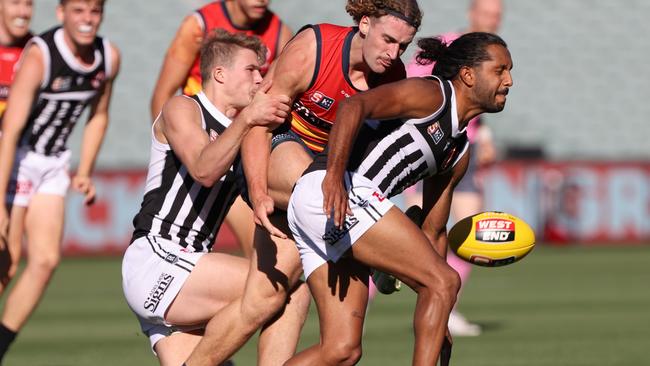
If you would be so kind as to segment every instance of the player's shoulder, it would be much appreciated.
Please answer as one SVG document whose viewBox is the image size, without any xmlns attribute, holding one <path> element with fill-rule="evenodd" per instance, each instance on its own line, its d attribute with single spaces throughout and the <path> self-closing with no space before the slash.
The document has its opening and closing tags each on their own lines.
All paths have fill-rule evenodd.
<svg viewBox="0 0 650 366">
<path fill-rule="evenodd" d="M 161 113 L 162 117 L 161 120 L 163 124 L 170 126 L 181 126 L 187 123 L 188 120 L 193 120 L 197 123 L 201 124 L 200 112 L 201 114 L 201 108 L 198 102 L 193 99 L 193 98 L 182 95 L 176 95 L 171 98 L 163 105 Z"/>
</svg>

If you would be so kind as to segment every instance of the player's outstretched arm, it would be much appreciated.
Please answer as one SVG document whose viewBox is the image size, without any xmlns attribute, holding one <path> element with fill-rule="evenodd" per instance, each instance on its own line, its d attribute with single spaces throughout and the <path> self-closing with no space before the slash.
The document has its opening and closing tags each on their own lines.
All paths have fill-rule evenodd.
<svg viewBox="0 0 650 366">
<path fill-rule="evenodd" d="M 72 180 L 72 188 L 85 196 L 84 201 L 85 204 L 93 204 L 95 196 L 95 189 L 91 179 L 97 157 L 103 141 L 109 120 L 109 107 L 112 94 L 113 85 L 119 72 L 121 59 L 119 51 L 115 46 L 111 44 L 111 75 L 107 75 L 107 79 L 103 87 L 91 107 L 89 120 L 85 127 L 82 142 L 79 166 L 75 175 Z"/>
<path fill-rule="evenodd" d="M 367 119 L 386 120 L 400 118 L 406 119 L 413 118 L 421 118 L 433 113 L 442 102 L 442 95 L 437 81 L 417 78 L 413 78 L 383 85 L 355 95 L 341 102 L 338 108 L 336 120 L 331 131 L 328 146 L 328 155 L 327 172 L 322 184 L 324 198 L 323 207 L 324 211 L 328 217 L 332 216 L 336 225 L 341 226 L 350 210 L 348 206 L 347 193 L 343 185 L 343 177 L 355 139 L 362 124 Z"/>
<path fill-rule="evenodd" d="M 150 106 L 151 120 L 153 122 L 160 112 L 165 102 L 175 95 L 178 90 L 182 87 L 199 52 L 203 34 L 202 29 L 195 15 L 189 15 L 184 20 L 177 32 L 165 56 L 153 93 Z"/>
<path fill-rule="evenodd" d="M 42 52 L 37 45 L 32 45 L 25 51 L 19 68 L 16 73 L 7 104 L 7 108 L 3 116 L 2 127 L 2 134 L 0 141 L 0 237 L 6 239 L 8 227 L 8 215 L 5 204 L 6 200 L 6 194 L 15 156 L 19 138 L 27 122 L 33 101 L 42 81 L 44 68 Z"/>
<path fill-rule="evenodd" d="M 263 226 L 273 235 L 283 238 L 287 236 L 269 222 L 268 216 L 272 213 L 274 208 L 273 201 L 268 194 L 268 179 L 267 175 L 271 150 L 270 142 L 271 138 L 271 128 L 260 127 L 252 130 L 246 137 L 242 145 L 242 159 L 248 187 L 249 197 L 253 206 L 256 224 Z M 308 29 L 301 32 L 286 45 L 279 57 L 273 64 L 265 77 L 265 81 L 271 80 L 272 84 L 269 95 L 286 95 L 292 100 L 298 94 L 308 89 L 315 68 L 316 40 L 313 30 Z"/>
<path fill-rule="evenodd" d="M 436 252 L 443 257 L 446 257 L 448 242 L 446 226 L 449 218 L 454 188 L 462 178 L 466 172 L 469 160 L 469 152 L 468 150 L 450 172 L 441 176 L 430 177 L 423 182 L 423 211 L 426 215 L 421 228 Z"/>
</svg>

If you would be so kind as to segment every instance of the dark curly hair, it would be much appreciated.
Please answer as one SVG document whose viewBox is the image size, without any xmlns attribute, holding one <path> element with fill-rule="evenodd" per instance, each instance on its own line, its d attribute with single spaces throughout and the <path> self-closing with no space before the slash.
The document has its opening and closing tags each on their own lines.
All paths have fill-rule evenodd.
<svg viewBox="0 0 650 366">
<path fill-rule="evenodd" d="M 474 67 L 481 63 L 490 59 L 487 49 L 488 46 L 493 44 L 500 45 L 507 48 L 507 45 L 503 39 L 495 34 L 482 32 L 474 32 L 463 35 L 448 45 L 439 37 L 422 38 L 418 42 L 418 46 L 421 50 L 416 57 L 417 62 L 422 65 L 430 64 L 436 61 L 432 74 L 440 76 L 445 79 L 453 79 L 458 73 L 462 66 Z"/>
<path fill-rule="evenodd" d="M 386 15 L 392 15 L 402 19 L 412 26 L 417 30 L 421 23 L 422 17 L 422 13 L 416 0 L 348 0 L 345 10 L 349 13 L 357 24 L 363 16 L 380 17 Z"/>
</svg>

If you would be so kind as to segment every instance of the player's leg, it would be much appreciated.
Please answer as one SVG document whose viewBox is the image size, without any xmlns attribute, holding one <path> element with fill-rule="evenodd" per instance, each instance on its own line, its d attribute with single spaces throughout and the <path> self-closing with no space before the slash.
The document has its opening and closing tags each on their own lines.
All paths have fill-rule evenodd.
<svg viewBox="0 0 650 366">
<path fill-rule="evenodd" d="M 264 230 L 260 228 L 256 235 L 256 250 L 242 304 L 242 313 L 247 314 L 247 318 L 252 319 L 257 318 L 256 325 L 263 324 L 258 345 L 258 365 L 276 365 L 284 362 L 294 355 L 307 314 L 311 298 L 307 286 L 300 279 L 302 268 L 297 250 L 293 241 L 273 238 Z M 286 221 L 286 216 L 283 212 L 270 218 L 275 226 L 290 233 Z M 260 306 L 264 301 L 268 301 L 270 309 L 264 309 Z"/>
<path fill-rule="evenodd" d="M 457 222 L 468 216 L 473 215 L 481 211 L 483 207 L 483 200 L 479 189 L 474 180 L 476 177 L 475 173 L 476 167 L 471 167 L 461 181 L 454 191 L 451 207 L 451 215 L 456 223 Z M 450 315 L 449 324 L 449 328 L 452 335 L 465 336 L 478 336 L 481 332 L 481 327 L 468 321 L 455 307 Z M 472 268 L 471 264 L 459 258 L 453 253 L 449 252 L 447 258 L 447 262 L 459 275 L 461 279 L 461 289 L 459 293 L 458 302 L 462 294 L 462 290 L 471 273 Z M 469 163 L 472 164 L 472 159 Z"/>
<path fill-rule="evenodd" d="M 6 289 L 11 279 L 15 276 L 21 255 L 22 245 L 22 240 L 24 229 L 24 225 L 26 213 L 26 207 L 22 206 L 14 205 L 8 209 L 10 220 L 8 233 L 8 237 L 5 249 L 1 252 L 2 260 L 1 268 L 2 274 L 0 285 L 2 292 Z M 18 329 L 0 323 L 0 363 L 9 347 L 16 338 Z"/>
<path fill-rule="evenodd" d="M 275 207 L 286 210 L 294 184 L 302 175 L 305 170 L 313 160 L 311 156 L 305 151 L 305 147 L 296 141 L 286 140 L 279 144 L 275 144 L 270 156 L 268 174 L 268 186 L 269 194 L 274 200 Z"/>
<path fill-rule="evenodd" d="M 309 296 L 303 283 L 299 285 L 299 278 L 302 271 L 297 251 L 293 241 L 274 238 L 272 240 L 263 228 L 256 227 L 255 250 L 251 261 L 243 297 L 232 302 L 211 319 L 206 328 L 205 335 L 187 362 L 188 365 L 213 365 L 225 361 L 249 339 L 255 331 L 270 321 L 275 324 L 264 329 L 260 339 L 259 364 L 281 364 L 293 354 L 309 303 Z M 272 219 L 275 225 L 282 229 L 281 221 L 275 215 Z M 273 317 L 281 311 L 278 318 Z"/>
<path fill-rule="evenodd" d="M 25 231 L 27 238 L 28 259 L 25 268 L 10 292 L 3 312 L 2 323 L 10 329 L 18 331 L 23 326 L 39 302 L 60 260 L 60 249 L 63 230 L 64 216 L 64 196 L 49 194 L 35 194 L 29 204 L 25 218 Z"/>
<path fill-rule="evenodd" d="M 458 276 L 434 250 L 423 232 L 396 207 L 392 207 L 384 216 L 365 233 L 352 247 L 353 257 L 367 265 L 393 274 L 410 287 L 418 294 L 414 316 L 415 345 L 413 365 L 432 365 L 436 362 L 446 335 L 448 316 L 453 306 L 460 283 Z"/>
<path fill-rule="evenodd" d="M 362 350 L 361 339 L 368 297 L 368 268 L 352 258 L 342 258 L 336 263 L 329 262 L 319 267 L 311 273 L 307 281 L 318 310 L 320 329 L 320 342 L 304 350 L 292 358 L 286 365 L 355 365 L 361 357 Z"/>
<path fill-rule="evenodd" d="M 13 277 L 15 276 L 21 256 L 22 246 L 22 241 L 24 233 L 25 216 L 27 211 L 26 207 L 14 205 L 7 208 L 10 216 L 10 220 L 8 232 L 8 236 L 5 248 L 0 253 L 0 294 L 4 293 L 4 291 Z"/>
<path fill-rule="evenodd" d="M 246 279 L 246 274 L 249 266 L 248 259 L 221 253 L 207 253 L 200 258 L 185 281 L 177 295 L 166 310 L 165 321 L 170 324 L 177 325 L 190 325 L 206 323 L 226 305 L 242 296 Z"/>
<path fill-rule="evenodd" d="M 158 341 L 154 347 L 161 366 L 177 366 L 182 365 L 201 338 L 204 333 L 201 331 L 191 331 L 187 332 L 176 332 Z"/>
<path fill-rule="evenodd" d="M 245 257 L 250 258 L 253 251 L 253 241 L 255 226 L 252 210 L 248 206 L 242 199 L 238 197 L 230 208 L 226 217 L 225 222 L 232 231 L 236 238 Z"/>
</svg>

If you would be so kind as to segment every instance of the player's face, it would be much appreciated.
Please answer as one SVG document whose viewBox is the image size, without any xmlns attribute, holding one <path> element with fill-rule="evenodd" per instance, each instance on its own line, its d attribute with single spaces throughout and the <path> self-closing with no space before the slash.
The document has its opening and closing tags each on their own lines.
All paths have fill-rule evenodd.
<svg viewBox="0 0 650 366">
<path fill-rule="evenodd" d="M 360 31 L 364 36 L 362 48 L 363 57 L 369 68 L 376 73 L 382 73 L 389 69 L 394 62 L 401 56 L 413 39 L 416 33 L 416 29 L 402 20 L 391 15 L 387 15 L 377 18 L 363 17 L 359 24 Z"/>
<path fill-rule="evenodd" d="M 238 0 L 239 5 L 248 18 L 254 21 L 263 18 L 266 13 L 268 9 L 268 6 L 270 2 L 269 0 Z"/>
<path fill-rule="evenodd" d="M 472 31 L 482 32 L 496 33 L 500 26 L 502 14 L 502 7 L 501 0 L 476 0 L 472 6 L 469 13 L 470 27 Z"/>
<path fill-rule="evenodd" d="M 511 56 L 508 50 L 504 47 L 500 45 L 490 45 L 487 49 L 491 59 L 483 62 L 475 68 L 476 76 L 475 95 L 478 102 L 486 112 L 490 113 L 499 112 L 504 109 L 508 92 L 513 83 L 511 74 L 512 64 Z"/>
<path fill-rule="evenodd" d="M 228 94 L 234 98 L 232 102 L 236 108 L 242 108 L 249 104 L 253 96 L 259 87 L 262 81 L 262 77 L 260 71 L 261 66 L 256 54 L 251 50 L 242 48 L 238 50 L 230 66 L 226 67 L 225 69 Z"/>
<path fill-rule="evenodd" d="M 96 36 L 103 17 L 103 7 L 99 1 L 93 0 L 71 0 L 62 5 L 57 8 L 57 14 L 63 26 L 66 35 L 73 43 L 79 46 L 88 46 L 92 44 Z"/>
<path fill-rule="evenodd" d="M 17 39 L 23 38 L 25 36 L 29 33 L 29 27 L 32 15 L 33 5 L 33 0 L 0 0 L 0 19 L 3 26 L 11 37 Z"/>
</svg>

